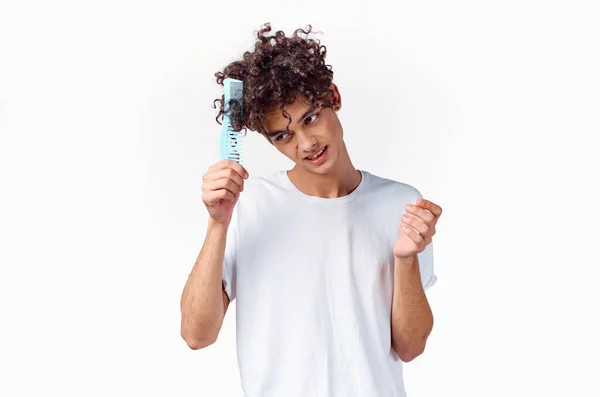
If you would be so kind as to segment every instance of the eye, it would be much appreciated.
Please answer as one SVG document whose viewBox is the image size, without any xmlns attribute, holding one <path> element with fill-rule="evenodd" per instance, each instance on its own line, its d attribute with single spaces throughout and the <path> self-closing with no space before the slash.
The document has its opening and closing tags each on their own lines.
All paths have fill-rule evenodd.
<svg viewBox="0 0 600 397">
<path fill-rule="evenodd" d="M 314 114 L 306 118 L 305 120 L 305 124 L 312 124 L 315 122 L 311 122 L 307 123 L 306 121 L 309 120 L 310 120 L 311 117 L 315 117 L 314 121 L 315 120 L 316 122 L 316 118 L 317 120 L 319 114 L 317 113 Z"/>
<path fill-rule="evenodd" d="M 286 138 L 282 138 L 283 136 L 288 135 L 290 134 L 288 133 L 284 133 L 277 135 L 274 139 L 274 141 L 277 141 L 285 139 Z"/>
</svg>

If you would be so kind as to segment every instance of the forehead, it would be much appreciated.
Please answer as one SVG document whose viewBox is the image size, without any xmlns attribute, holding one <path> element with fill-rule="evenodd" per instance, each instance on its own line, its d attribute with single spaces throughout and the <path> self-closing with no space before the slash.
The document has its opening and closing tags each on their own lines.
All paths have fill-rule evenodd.
<svg viewBox="0 0 600 397">
<path fill-rule="evenodd" d="M 293 123 L 295 121 L 302 117 L 303 113 L 307 111 L 311 107 L 311 103 L 307 99 L 303 98 L 298 98 L 291 104 L 285 106 L 284 109 L 287 114 L 291 117 Z M 270 125 L 278 125 L 283 124 L 287 125 L 288 121 L 288 118 L 284 116 L 281 106 L 278 104 L 269 109 L 265 114 L 264 117 L 265 124 Z"/>
</svg>

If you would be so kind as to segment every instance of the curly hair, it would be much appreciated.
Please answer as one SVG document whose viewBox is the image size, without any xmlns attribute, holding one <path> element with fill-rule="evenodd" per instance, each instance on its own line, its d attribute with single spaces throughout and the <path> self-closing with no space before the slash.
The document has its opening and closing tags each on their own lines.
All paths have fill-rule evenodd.
<svg viewBox="0 0 600 397">
<path fill-rule="evenodd" d="M 316 107 L 333 107 L 333 92 L 330 87 L 333 77 L 331 65 L 325 65 L 326 47 L 317 40 L 307 38 L 313 27 L 307 24 L 306 30 L 298 29 L 294 31 L 293 36 L 287 37 L 283 31 L 277 31 L 274 36 L 266 36 L 271 30 L 270 23 L 264 23 L 257 33 L 257 39 L 253 52 L 245 51 L 242 60 L 232 62 L 221 71 L 215 73 L 217 83 L 223 86 L 225 77 L 243 81 L 243 97 L 241 110 L 238 101 L 231 100 L 228 104 L 224 104 L 224 95 L 213 102 L 213 108 L 218 108 L 214 105 L 219 101 L 219 112 L 216 118 L 217 123 L 222 124 L 219 120 L 228 111 L 234 131 L 249 130 L 265 133 L 264 122 L 265 115 L 279 106 L 283 116 L 289 120 L 285 130 L 289 132 L 291 118 L 285 110 L 286 105 L 293 103 L 297 96 Z M 303 38 L 299 36 L 300 32 L 307 36 Z"/>
</svg>

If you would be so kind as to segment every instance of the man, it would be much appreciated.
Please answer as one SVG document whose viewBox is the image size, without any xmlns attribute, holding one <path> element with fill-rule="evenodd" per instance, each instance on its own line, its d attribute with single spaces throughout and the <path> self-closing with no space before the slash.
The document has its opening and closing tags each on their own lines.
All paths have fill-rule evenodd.
<svg viewBox="0 0 600 397">
<path fill-rule="evenodd" d="M 183 291 L 181 334 L 191 349 L 199 349 L 216 342 L 229 302 L 237 298 L 237 349 L 242 387 L 247 397 L 347 397 L 352 396 L 405 397 L 401 362 L 409 362 L 422 353 L 433 325 L 433 316 L 424 291 L 437 281 L 433 269 L 432 239 L 442 208 L 422 197 L 418 190 L 407 184 L 383 178 L 353 167 L 343 139 L 343 129 L 337 114 L 342 104 L 340 91 L 332 81 L 332 71 L 324 62 L 325 50 L 317 41 L 299 38 L 298 29 L 291 38 L 278 31 L 275 38 L 265 36 L 271 27 L 267 23 L 259 32 L 255 50 L 215 75 L 220 85 L 227 76 L 244 81 L 243 112 L 233 122 L 238 128 L 247 127 L 262 134 L 276 149 L 295 163 L 293 169 L 251 179 L 246 169 L 236 162 L 225 160 L 213 165 L 203 177 L 203 200 L 210 215 L 205 242 Z M 221 98 L 221 116 L 225 106 Z"/>
</svg>

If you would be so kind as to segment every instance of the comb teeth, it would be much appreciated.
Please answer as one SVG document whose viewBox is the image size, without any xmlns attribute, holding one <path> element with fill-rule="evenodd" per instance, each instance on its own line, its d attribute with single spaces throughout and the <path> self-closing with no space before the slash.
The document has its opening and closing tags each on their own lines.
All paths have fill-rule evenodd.
<svg viewBox="0 0 600 397">
<path fill-rule="evenodd" d="M 220 143 L 220 149 L 221 159 L 229 159 L 242 164 L 243 142 L 243 136 L 241 132 L 233 130 L 232 121 L 229 112 L 229 103 L 232 101 L 236 101 L 242 106 L 243 94 L 243 81 L 227 78 L 224 81 L 224 115 Z M 243 105 L 240 110 L 241 112 L 243 109 Z"/>
<path fill-rule="evenodd" d="M 228 128 L 221 133 L 221 159 L 229 159 L 237 162 L 241 164 L 242 163 L 243 143 L 243 138 L 241 133 Z"/>
</svg>

